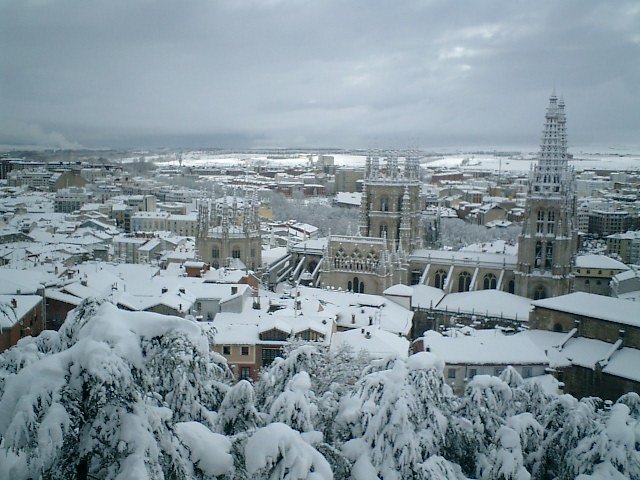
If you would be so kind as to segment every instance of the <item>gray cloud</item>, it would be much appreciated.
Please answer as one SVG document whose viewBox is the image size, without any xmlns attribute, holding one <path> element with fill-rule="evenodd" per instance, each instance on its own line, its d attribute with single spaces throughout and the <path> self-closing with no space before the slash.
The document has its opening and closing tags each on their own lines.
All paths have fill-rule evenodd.
<svg viewBox="0 0 640 480">
<path fill-rule="evenodd" d="M 28 125 L 86 145 L 102 146 L 150 143 L 156 145 L 186 143 L 190 139 L 214 146 L 228 137 L 234 145 L 323 146 L 383 146 L 508 145 L 537 143 L 547 97 L 554 85 L 566 96 L 572 144 L 637 144 L 640 127 L 640 9 L 636 2 L 546 1 L 445 2 L 433 1 L 385 2 L 381 1 L 227 0 L 220 1 L 118 0 L 91 3 L 78 0 L 6 0 L 0 4 L 0 114 L 2 118 L 1 144 Z"/>
</svg>

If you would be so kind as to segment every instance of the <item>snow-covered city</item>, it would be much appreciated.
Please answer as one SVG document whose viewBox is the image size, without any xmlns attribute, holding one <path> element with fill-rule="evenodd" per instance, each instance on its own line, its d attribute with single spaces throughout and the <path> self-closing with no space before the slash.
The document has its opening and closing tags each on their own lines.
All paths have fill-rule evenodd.
<svg viewBox="0 0 640 480">
<path fill-rule="evenodd" d="M 0 59 L 7 94 L 0 135 L 0 479 L 102 479 L 607 480 L 640 479 L 640 158 L 637 87 L 618 86 L 640 72 L 610 52 L 640 50 L 637 4 L 624 2 L 605 14 L 596 2 L 558 4 L 544 1 L 524 19 L 504 1 L 499 17 L 469 1 L 470 19 L 439 2 L 389 8 L 354 2 L 302 5 L 292 1 L 200 2 L 179 7 L 168 1 L 69 6 L 56 0 L 2 5 L 11 53 Z M 601 72 L 595 55 L 564 66 L 564 43 L 613 61 L 606 84 L 616 111 L 602 103 L 601 85 L 574 78 L 574 72 Z M 440 51 L 429 58 L 435 77 L 425 85 L 444 98 L 422 97 L 410 79 L 425 75 L 411 49 L 423 41 Z M 336 81 L 332 93 L 316 82 L 324 73 L 295 70 L 304 62 L 319 68 L 331 57 L 334 70 L 347 69 L 346 86 Z M 372 38 L 353 19 L 398 26 L 373 53 L 364 51 Z M 514 67 L 513 77 L 485 84 L 477 58 Z M 611 44 L 592 40 L 558 20 L 568 11 Z M 536 87 L 507 50 L 535 53 Z M 349 23 L 349 33 L 330 25 L 319 40 L 304 38 L 316 20 Z M 198 72 L 228 92 L 237 103 L 199 86 Z M 103 67 L 111 64 L 133 74 L 146 67 L 159 78 L 139 74 L 135 82 Z M 182 66 L 186 87 L 166 72 L 162 58 Z M 82 53 L 81 38 L 89 51 L 111 52 L 97 63 Z M 460 97 L 468 103 L 451 118 L 446 111 Z M 209 52 L 229 70 L 211 70 Z M 295 111 L 315 108 L 315 124 Z M 242 54 L 261 64 L 235 67 Z M 399 69 L 403 64 L 406 83 L 392 86 Z M 32 68 L 33 55 L 43 55 L 41 71 Z M 241 24 L 247 46 L 234 43 Z M 485 100 L 509 97 L 508 107 Z M 430 19 L 441 14 L 455 29 Z M 359 101 L 367 105 L 367 122 L 360 116 Z M 387 45 L 397 54 L 380 59 Z M 479 83 L 472 96 L 467 77 Z M 212 43 L 203 50 L 195 35 Z M 162 44 L 162 56 L 148 52 Z M 48 71 L 52 82 L 38 84 Z"/>
</svg>

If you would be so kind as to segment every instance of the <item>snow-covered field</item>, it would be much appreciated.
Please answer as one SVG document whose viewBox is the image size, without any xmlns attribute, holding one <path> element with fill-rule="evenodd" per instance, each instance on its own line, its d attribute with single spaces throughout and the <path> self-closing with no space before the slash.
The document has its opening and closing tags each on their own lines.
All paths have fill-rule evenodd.
<svg viewBox="0 0 640 480">
<path fill-rule="evenodd" d="M 529 170 L 532 164 L 536 162 L 536 153 L 528 153 L 511 156 L 499 156 L 492 154 L 455 153 L 443 155 L 426 157 L 422 164 L 432 167 L 439 167 L 469 169 L 479 169 L 495 171 L 503 171 L 524 172 Z M 309 165 L 310 160 L 317 161 L 317 155 L 293 154 L 291 156 L 271 157 L 259 154 L 239 153 L 214 154 L 209 152 L 195 151 L 183 154 L 183 165 L 192 166 L 207 166 L 228 167 L 265 165 L 287 167 Z M 619 152 L 605 153 L 588 153 L 577 150 L 572 152 L 575 158 L 569 162 L 578 171 L 596 169 L 619 170 L 633 170 L 640 171 L 640 153 Z M 364 166 L 366 157 L 362 155 L 342 154 L 333 154 L 335 165 L 342 166 L 360 167 Z M 169 166 L 178 165 L 178 159 L 162 163 Z"/>
</svg>

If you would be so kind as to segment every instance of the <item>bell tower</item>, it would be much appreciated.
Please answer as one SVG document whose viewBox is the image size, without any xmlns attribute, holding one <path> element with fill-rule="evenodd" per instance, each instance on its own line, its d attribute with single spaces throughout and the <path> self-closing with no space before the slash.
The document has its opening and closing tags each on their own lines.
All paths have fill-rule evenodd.
<svg viewBox="0 0 640 480">
<path fill-rule="evenodd" d="M 564 101 L 553 93 L 549 100 L 537 164 L 531 169 L 525 208 L 525 220 L 519 237 L 517 263 L 515 274 L 517 294 L 535 299 L 552 297 L 570 293 L 573 281 L 573 266 L 577 248 L 575 175 L 573 169 L 568 166 L 565 106 Z"/>
</svg>

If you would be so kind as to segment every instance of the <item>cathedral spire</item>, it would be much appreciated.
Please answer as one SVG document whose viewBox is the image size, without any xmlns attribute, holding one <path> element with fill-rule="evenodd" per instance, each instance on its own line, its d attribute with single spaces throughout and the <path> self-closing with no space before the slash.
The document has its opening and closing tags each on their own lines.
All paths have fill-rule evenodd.
<svg viewBox="0 0 640 480">
<path fill-rule="evenodd" d="M 520 295 L 536 299 L 570 293 L 573 275 L 571 268 L 577 247 L 575 227 L 575 204 L 576 200 L 574 174 L 568 163 L 565 105 L 563 98 L 558 99 L 554 91 L 550 97 L 546 113 L 538 160 L 531 170 L 528 192 L 525 207 L 525 219 L 519 239 L 516 275 L 517 290 Z"/>
</svg>

